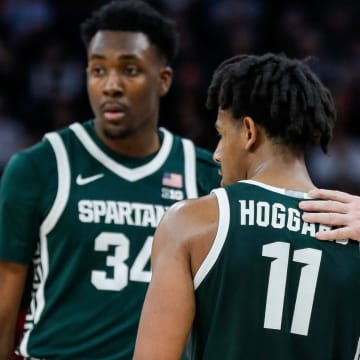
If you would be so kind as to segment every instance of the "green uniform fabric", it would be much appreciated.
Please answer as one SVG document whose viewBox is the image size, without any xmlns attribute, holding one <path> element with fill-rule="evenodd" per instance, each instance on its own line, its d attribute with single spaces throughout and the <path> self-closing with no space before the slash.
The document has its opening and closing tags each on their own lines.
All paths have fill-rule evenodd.
<svg viewBox="0 0 360 360">
<path fill-rule="evenodd" d="M 192 359 L 214 360 L 255 359 L 281 360 L 359 360 L 360 323 L 360 258 L 359 243 L 354 241 L 334 242 L 319 241 L 314 238 L 315 231 L 329 229 L 317 224 L 303 223 L 297 203 L 305 194 L 272 187 L 252 181 L 244 181 L 214 191 L 218 199 L 220 212 L 218 232 L 212 248 L 194 278 L 196 298 L 196 314 L 192 334 Z"/>
<path fill-rule="evenodd" d="M 91 359 L 112 360 L 131 359 L 142 305 L 151 275 L 150 266 L 150 253 L 154 230 L 167 208 L 176 201 L 209 193 L 211 189 L 218 186 L 220 179 L 210 153 L 194 147 L 190 141 L 173 135 L 164 129 L 158 130 L 162 140 L 161 149 L 155 154 L 144 159 L 131 159 L 116 155 L 101 143 L 94 132 L 92 120 L 81 125 L 77 123 L 56 133 L 47 134 L 42 142 L 12 157 L 2 177 L 0 196 L 0 259 L 25 264 L 34 261 L 34 279 L 32 300 L 25 326 L 25 333 L 19 348 L 20 354 L 26 357 L 53 359 Z"/>
</svg>

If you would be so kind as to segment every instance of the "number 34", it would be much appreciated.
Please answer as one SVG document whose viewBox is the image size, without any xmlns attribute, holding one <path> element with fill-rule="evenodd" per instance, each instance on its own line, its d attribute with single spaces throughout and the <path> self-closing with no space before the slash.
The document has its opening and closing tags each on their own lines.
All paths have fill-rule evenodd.
<svg viewBox="0 0 360 360">
<path fill-rule="evenodd" d="M 108 252 L 110 246 L 115 246 L 114 255 L 106 255 L 106 265 L 113 268 L 113 277 L 109 277 L 106 271 L 93 270 L 91 274 L 91 282 L 97 289 L 102 290 L 119 291 L 126 287 L 129 281 L 146 282 L 150 282 L 151 276 L 151 271 L 144 269 L 150 258 L 153 236 L 148 236 L 133 265 L 130 270 L 125 262 L 129 256 L 130 240 L 123 234 L 119 233 L 103 232 L 95 239 L 95 251 L 99 251 Z"/>
</svg>

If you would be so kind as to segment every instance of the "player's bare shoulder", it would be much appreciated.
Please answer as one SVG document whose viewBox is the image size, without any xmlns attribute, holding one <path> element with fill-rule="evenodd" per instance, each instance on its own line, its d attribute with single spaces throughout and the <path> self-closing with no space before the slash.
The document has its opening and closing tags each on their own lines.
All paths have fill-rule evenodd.
<svg viewBox="0 0 360 360">
<path fill-rule="evenodd" d="M 216 235 L 218 227 L 218 221 L 219 213 L 217 200 L 215 194 L 211 194 L 200 198 L 181 201 L 173 205 L 165 214 L 155 234 L 154 247 L 155 252 L 161 249 L 164 253 L 164 248 L 170 248 L 174 251 L 189 257 L 191 265 L 191 270 L 194 275 L 208 253 L 212 245 Z"/>
<path fill-rule="evenodd" d="M 200 230 L 208 227 L 209 226 L 217 226 L 218 216 L 218 206 L 216 197 L 213 193 L 212 194 L 195 199 L 191 199 L 180 201 L 170 207 L 164 216 L 160 224 L 160 227 L 169 226 L 174 230 L 180 231 L 185 238 L 189 239 L 198 234 Z"/>
</svg>

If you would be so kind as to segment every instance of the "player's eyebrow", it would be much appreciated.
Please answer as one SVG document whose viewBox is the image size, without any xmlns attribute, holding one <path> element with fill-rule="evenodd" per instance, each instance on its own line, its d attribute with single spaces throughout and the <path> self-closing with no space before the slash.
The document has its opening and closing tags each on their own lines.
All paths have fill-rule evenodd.
<svg viewBox="0 0 360 360">
<path fill-rule="evenodd" d="M 107 58 L 103 55 L 97 54 L 93 54 L 90 56 L 90 60 L 91 60 L 101 59 L 99 60 L 104 59 Z"/>
<path fill-rule="evenodd" d="M 133 54 L 122 54 L 118 56 L 118 60 L 138 60 L 139 58 L 137 55 Z M 106 59 L 106 56 L 101 54 L 93 53 L 95 54 L 91 54 L 90 59 L 91 60 L 101 59 L 100 60 Z"/>
</svg>

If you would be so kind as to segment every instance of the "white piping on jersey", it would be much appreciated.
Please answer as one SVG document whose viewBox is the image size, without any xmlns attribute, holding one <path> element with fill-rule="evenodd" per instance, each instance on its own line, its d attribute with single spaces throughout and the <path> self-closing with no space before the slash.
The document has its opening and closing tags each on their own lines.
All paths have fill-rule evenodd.
<svg viewBox="0 0 360 360">
<path fill-rule="evenodd" d="M 267 190 L 278 193 L 296 198 L 311 199 L 311 197 L 306 193 L 289 189 L 276 187 L 260 182 L 252 180 L 241 180 L 243 181 L 238 181 L 238 183 L 246 183 L 251 184 L 255 186 L 261 187 Z"/>
<path fill-rule="evenodd" d="M 193 281 L 195 290 L 197 289 L 214 265 L 219 256 L 225 242 L 230 222 L 230 210 L 229 201 L 226 192 L 222 187 L 211 191 L 216 195 L 219 208 L 219 220 L 217 232 L 213 243 L 209 252 L 194 277 Z"/>
<path fill-rule="evenodd" d="M 42 272 L 43 276 L 35 295 L 36 305 L 33 324 L 36 324 L 39 320 L 45 305 L 44 290 L 45 285 L 49 269 L 49 264 L 47 242 L 47 236 L 52 229 L 53 229 L 61 215 L 66 205 L 69 196 L 70 188 L 70 168 L 67 153 L 61 137 L 56 133 L 48 133 L 45 136 L 49 141 L 54 151 L 57 163 L 58 181 L 58 185 L 56 197 L 52 207 L 40 227 L 40 243 L 41 249 L 40 254 L 41 258 Z M 24 335 L 19 348 L 21 355 L 26 357 L 30 356 L 27 351 L 29 337 L 33 328 L 30 328 Z"/>
<path fill-rule="evenodd" d="M 185 187 L 188 200 L 189 199 L 198 197 L 198 194 L 196 178 L 196 173 L 195 148 L 193 142 L 187 139 L 182 138 L 182 142 L 184 151 L 184 157 L 185 167 L 184 171 L 185 177 Z"/>
<path fill-rule="evenodd" d="M 163 128 L 160 128 L 164 135 L 163 142 L 159 151 L 153 159 L 146 164 L 135 168 L 129 168 L 122 165 L 115 161 L 99 148 L 89 135 L 83 126 L 78 123 L 74 123 L 69 127 L 75 134 L 88 152 L 96 159 L 111 171 L 130 182 L 134 182 L 154 173 L 164 164 L 170 152 L 173 142 L 173 136 L 170 132 Z"/>
<path fill-rule="evenodd" d="M 360 360 L 360 335 L 359 338 L 357 348 L 355 355 L 354 360 Z"/>
</svg>

